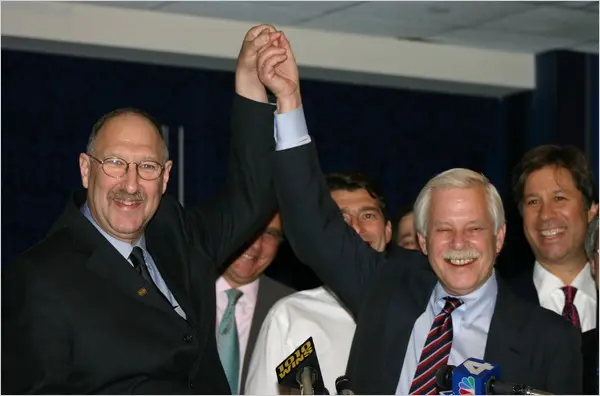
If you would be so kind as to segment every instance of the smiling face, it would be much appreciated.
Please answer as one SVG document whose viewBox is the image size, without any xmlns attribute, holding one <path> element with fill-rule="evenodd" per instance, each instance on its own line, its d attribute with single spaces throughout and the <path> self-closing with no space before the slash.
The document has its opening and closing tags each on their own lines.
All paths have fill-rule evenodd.
<svg viewBox="0 0 600 396">
<path fill-rule="evenodd" d="M 380 252 L 384 251 L 391 238 L 391 222 L 385 220 L 383 212 L 378 201 L 369 194 L 367 190 L 363 189 L 358 189 L 353 191 L 343 190 L 335 190 L 331 192 L 331 196 L 338 205 L 343 215 L 345 221 L 356 231 L 358 235 L 374 249 Z"/>
<path fill-rule="evenodd" d="M 87 190 L 87 202 L 92 216 L 102 229 L 112 236 L 120 240 L 133 243 L 143 234 L 145 227 L 156 211 L 167 185 L 172 162 L 168 161 L 164 163 L 166 155 L 160 134 L 149 121 L 139 115 L 131 113 L 125 113 L 108 120 L 99 132 L 94 144 L 92 155 L 101 161 L 110 157 L 117 157 L 129 162 L 136 162 L 151 160 L 165 165 L 163 173 L 156 180 L 148 181 L 140 178 L 136 171 L 136 167 L 133 163 L 124 176 L 116 178 L 108 176 L 102 169 L 101 164 L 86 154 L 81 154 L 79 160 L 82 183 Z"/>
<path fill-rule="evenodd" d="M 582 193 L 576 188 L 571 173 L 563 167 L 547 166 L 529 174 L 524 185 L 522 210 L 524 233 L 535 255 L 537 261 L 544 266 L 552 266 L 565 264 L 576 263 L 581 266 L 585 265 L 586 259 L 584 247 L 585 237 L 588 224 L 597 213 L 597 205 L 593 204 L 590 208 L 586 209 Z"/>
<path fill-rule="evenodd" d="M 282 227 L 280 217 L 277 213 L 264 230 L 262 234 L 227 268 L 223 275 L 231 287 L 236 288 L 252 282 L 258 278 L 274 260 L 278 251 L 279 246 L 283 238 Z"/>
<path fill-rule="evenodd" d="M 450 187 L 432 189 L 428 213 L 426 235 L 417 234 L 422 251 L 427 255 L 432 267 L 444 289 L 452 295 L 459 296 L 468 294 L 476 290 L 484 284 L 491 275 L 496 258 L 503 245 L 505 233 L 505 224 L 495 236 L 494 221 L 488 208 L 488 202 L 485 187 L 460 188 Z"/>
</svg>

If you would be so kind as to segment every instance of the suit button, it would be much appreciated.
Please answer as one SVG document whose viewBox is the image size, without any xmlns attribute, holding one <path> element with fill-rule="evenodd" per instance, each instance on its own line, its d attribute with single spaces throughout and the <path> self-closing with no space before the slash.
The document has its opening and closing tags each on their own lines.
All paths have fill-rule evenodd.
<svg viewBox="0 0 600 396">
<path fill-rule="evenodd" d="M 189 334 L 186 334 L 183 338 L 184 342 L 189 343 L 191 343 L 193 340 L 193 336 Z"/>
<path fill-rule="evenodd" d="M 193 381 L 192 383 L 190 380 L 189 384 L 189 388 L 192 389 L 194 389 L 195 385 Z"/>
</svg>

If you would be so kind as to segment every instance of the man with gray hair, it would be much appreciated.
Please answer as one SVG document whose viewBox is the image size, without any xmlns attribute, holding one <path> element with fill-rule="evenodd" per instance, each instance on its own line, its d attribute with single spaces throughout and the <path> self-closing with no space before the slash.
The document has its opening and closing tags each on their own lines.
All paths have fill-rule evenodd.
<svg viewBox="0 0 600 396">
<path fill-rule="evenodd" d="M 466 169 L 451 169 L 431 179 L 423 189 L 415 205 L 419 243 L 429 262 L 418 252 L 397 248 L 388 254 L 373 250 L 348 226 L 328 190 L 320 168 L 314 144 L 309 136 L 301 102 L 297 67 L 289 44 L 283 34 L 277 46 L 286 50 L 285 56 L 259 58 L 258 68 L 261 81 L 273 92 L 296 96 L 296 108 L 288 113 L 288 123 L 276 130 L 276 141 L 296 142 L 283 147 L 278 144 L 273 172 L 285 233 L 298 258 L 312 269 L 340 298 L 358 321 L 346 373 L 356 394 L 420 394 L 439 393 L 435 373 L 446 364 L 458 365 L 470 358 L 477 358 L 501 366 L 503 381 L 526 384 L 554 393 L 580 393 L 582 370 L 580 334 L 557 314 L 518 299 L 502 281 L 495 276 L 493 266 L 503 245 L 506 228 L 501 200 L 495 188 L 484 176 Z"/>
</svg>

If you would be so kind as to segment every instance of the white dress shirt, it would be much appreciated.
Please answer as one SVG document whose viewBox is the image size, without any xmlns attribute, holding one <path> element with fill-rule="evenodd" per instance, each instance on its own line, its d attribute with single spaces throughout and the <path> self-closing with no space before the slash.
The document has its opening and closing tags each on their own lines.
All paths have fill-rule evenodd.
<svg viewBox="0 0 600 396">
<path fill-rule="evenodd" d="M 577 309 L 579 315 L 582 333 L 583 332 L 596 328 L 596 313 L 597 295 L 595 283 L 590 271 L 590 264 L 587 263 L 570 285 L 577 288 L 574 300 L 574 304 Z M 561 288 L 566 286 L 562 280 L 543 267 L 536 261 L 534 266 L 533 277 L 533 281 L 536 288 L 541 306 L 562 315 L 565 303 L 565 296 Z"/>
<path fill-rule="evenodd" d="M 248 284 L 239 287 L 238 290 L 242 291 L 243 295 L 239 299 L 236 305 L 235 316 L 239 342 L 240 362 L 239 366 L 240 370 L 238 375 L 241 376 L 244 358 L 257 299 L 260 278 Z M 220 323 L 228 304 L 228 298 L 226 293 L 231 287 L 227 281 L 221 275 L 216 282 L 216 300 L 217 304 L 216 317 L 216 332 L 218 332 Z"/>
<path fill-rule="evenodd" d="M 497 282 L 494 272 L 482 287 L 467 295 L 456 297 L 461 299 L 464 303 L 452 312 L 453 339 L 448 364 L 458 366 L 469 358 L 476 358 L 483 359 L 485 351 L 489 329 L 497 297 Z M 398 385 L 395 394 L 409 395 L 410 387 L 428 334 L 435 318 L 442 310 L 445 304 L 444 297 L 450 296 L 438 282 L 431 296 L 426 310 L 416 321 L 412 330 L 408 346 L 406 351 Z"/>
<path fill-rule="evenodd" d="M 246 394 L 273 395 L 279 394 L 276 367 L 307 339 L 313 336 L 314 348 L 318 358 L 325 385 L 331 394 L 335 394 L 335 380 L 345 373 L 346 366 L 355 329 L 354 320 L 333 294 L 323 286 L 315 289 L 298 292 L 281 299 L 272 307 L 262 325 L 249 366 L 245 388 Z"/>
</svg>

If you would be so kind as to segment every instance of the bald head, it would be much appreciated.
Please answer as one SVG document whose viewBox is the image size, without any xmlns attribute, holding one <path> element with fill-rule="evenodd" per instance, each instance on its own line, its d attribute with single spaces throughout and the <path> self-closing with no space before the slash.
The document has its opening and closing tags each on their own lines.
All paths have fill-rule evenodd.
<svg viewBox="0 0 600 396">
<path fill-rule="evenodd" d="M 169 154 L 167 146 L 158 123 L 147 113 L 142 110 L 135 108 L 120 108 L 107 113 L 97 120 L 92 129 L 92 131 L 89 137 L 87 147 L 87 152 L 91 154 L 95 153 L 96 149 L 97 141 L 102 132 L 107 129 L 111 130 L 115 129 L 109 124 L 128 124 L 137 123 L 140 128 L 142 128 L 142 124 L 145 124 L 145 129 L 155 131 L 160 141 L 160 143 L 164 152 L 163 160 L 166 162 L 169 158 Z M 127 121 L 124 123 L 118 122 L 120 121 Z"/>
</svg>

